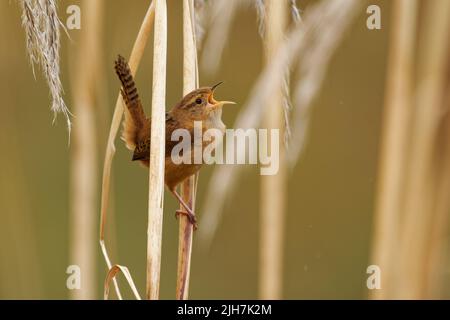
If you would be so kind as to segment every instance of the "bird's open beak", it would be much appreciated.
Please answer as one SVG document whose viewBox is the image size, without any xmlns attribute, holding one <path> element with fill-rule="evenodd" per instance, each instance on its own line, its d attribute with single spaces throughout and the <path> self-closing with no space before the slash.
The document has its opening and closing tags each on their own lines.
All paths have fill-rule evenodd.
<svg viewBox="0 0 450 320">
<path fill-rule="evenodd" d="M 213 95 L 216 88 L 224 82 L 220 82 L 211 87 L 212 94 L 209 97 L 208 101 L 213 107 L 211 108 L 216 109 L 222 107 L 227 104 L 236 104 L 235 102 L 229 101 L 219 101 L 215 100 Z"/>
<path fill-rule="evenodd" d="M 222 82 L 220 82 L 216 84 L 211 87 L 211 91 L 213 91 L 213 93 L 215 89 L 222 84 L 224 83 Z"/>
<path fill-rule="evenodd" d="M 223 107 L 224 105 L 231 104 L 236 104 L 235 102 L 231 101 L 218 101 L 214 99 L 213 94 L 211 94 L 208 100 L 209 104 L 212 105 L 212 109 L 217 109 Z"/>
</svg>

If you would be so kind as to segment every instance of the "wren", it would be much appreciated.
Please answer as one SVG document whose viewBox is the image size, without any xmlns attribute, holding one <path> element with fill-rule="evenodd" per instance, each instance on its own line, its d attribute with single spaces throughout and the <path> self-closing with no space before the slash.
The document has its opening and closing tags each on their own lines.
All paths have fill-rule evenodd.
<svg viewBox="0 0 450 320">
<path fill-rule="evenodd" d="M 196 217 L 194 212 L 185 202 L 176 190 L 178 185 L 200 170 L 203 163 L 187 163 L 175 164 L 172 159 L 171 154 L 173 148 L 179 142 L 171 140 L 172 134 L 176 129 L 184 129 L 189 131 L 193 138 L 194 122 L 201 121 L 203 131 L 214 128 L 225 132 L 225 127 L 221 118 L 223 105 L 235 103 L 230 101 L 215 101 L 213 94 L 219 83 L 211 87 L 205 87 L 194 90 L 182 98 L 170 111 L 166 112 L 165 153 L 165 185 L 187 212 L 177 210 L 177 216 L 181 214 L 186 215 L 191 223 L 197 228 Z M 145 113 L 132 75 L 128 63 L 120 54 L 115 62 L 115 69 L 122 86 L 120 91 L 126 105 L 122 136 L 127 148 L 133 151 L 132 161 L 140 161 L 144 166 L 149 167 L 150 151 L 150 136 L 151 122 Z M 189 150 L 191 159 L 193 158 L 194 148 L 203 147 L 211 142 L 203 142 L 203 146 L 195 146 L 193 141 Z"/>
</svg>

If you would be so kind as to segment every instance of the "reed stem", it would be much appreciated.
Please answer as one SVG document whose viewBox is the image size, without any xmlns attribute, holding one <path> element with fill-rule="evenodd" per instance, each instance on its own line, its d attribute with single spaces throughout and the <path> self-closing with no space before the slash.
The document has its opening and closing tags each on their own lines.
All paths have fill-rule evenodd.
<svg viewBox="0 0 450 320">
<path fill-rule="evenodd" d="M 442 130 L 439 141 L 436 163 L 434 167 L 433 177 L 435 178 L 437 190 L 435 196 L 435 216 L 433 220 L 428 245 L 427 269 L 426 273 L 427 275 L 425 293 L 428 299 L 438 299 L 442 297 L 443 292 L 446 288 L 446 283 L 442 277 L 447 274 L 448 249 L 450 210 L 450 174 L 450 113 L 447 111 L 450 110 L 450 77 L 447 81 L 446 97 L 443 98 L 442 110 L 446 113 L 442 123 Z M 448 73 L 450 70 L 450 58 L 447 63 Z"/>
<path fill-rule="evenodd" d="M 272 176 L 261 176 L 261 200 L 260 207 L 261 213 L 260 236 L 260 273 L 259 278 L 260 290 L 259 294 L 261 299 L 281 299 L 282 295 L 283 267 L 283 255 L 284 243 L 283 239 L 285 214 L 285 196 L 287 192 L 287 183 L 284 144 L 280 142 L 280 163 L 278 173 Z M 266 58 L 268 65 L 274 57 L 277 50 L 282 43 L 287 19 L 287 11 L 288 13 L 287 1 L 269 0 L 265 2 L 267 6 L 266 28 Z M 267 103 L 272 106 L 265 111 L 262 122 L 264 128 L 277 130 L 281 131 L 284 130 L 284 119 L 282 90 L 281 86 Z M 275 152 L 273 149 L 269 152 Z"/>
<path fill-rule="evenodd" d="M 381 290 L 372 290 L 370 295 L 371 299 L 386 299 L 393 296 L 395 288 L 395 280 L 398 276 L 396 258 L 399 248 L 400 223 L 405 185 L 406 171 L 405 165 L 407 158 L 412 107 L 413 73 L 414 68 L 416 29 L 418 10 L 418 0 L 400 0 L 393 3 L 392 26 L 388 67 L 388 76 L 386 82 L 386 92 L 380 155 L 380 161 L 377 196 L 375 214 L 375 225 L 371 263 L 379 266 L 382 271 L 383 282 Z"/>
<path fill-rule="evenodd" d="M 154 54 L 153 59 L 153 73 L 151 125 L 151 140 L 149 174 L 148 224 L 147 237 L 148 235 L 147 248 L 147 271 L 146 294 L 147 298 L 154 300 L 159 298 L 160 275 L 163 219 L 164 181 L 165 137 L 165 101 L 166 79 L 167 43 L 167 8 L 165 0 L 155 0 Z"/>
<path fill-rule="evenodd" d="M 80 290 L 70 290 L 72 299 L 96 299 L 96 257 L 94 248 L 96 223 L 95 218 L 95 213 L 97 206 L 97 200 L 96 196 L 98 170 L 97 165 L 97 148 L 95 118 L 96 108 L 96 99 L 95 95 L 98 78 L 97 77 L 103 73 L 98 69 L 101 50 L 99 37 L 101 32 L 103 5 L 102 0 L 90 1 L 84 0 L 81 5 L 86 13 L 84 23 L 76 53 L 76 71 L 72 82 L 73 92 L 74 110 L 76 117 L 73 128 L 73 132 L 71 168 L 71 209 L 70 224 L 71 232 L 70 247 L 70 263 L 78 265 L 82 271 L 81 286 Z M 84 59 L 87 55 L 90 59 Z"/>
<path fill-rule="evenodd" d="M 114 142 L 120 126 L 124 110 L 124 102 L 120 93 L 119 92 L 115 107 L 107 144 L 104 161 L 102 184 L 101 209 L 100 224 L 100 246 L 109 271 L 113 267 L 105 244 L 105 231 L 110 192 L 112 163 L 116 148 Z M 141 60 L 153 26 L 155 11 L 155 5 L 153 0 L 148 9 L 134 44 L 129 60 L 129 64 L 131 72 L 134 76 Z M 119 299 L 123 299 L 115 277 L 113 281 L 116 293 Z"/>
<path fill-rule="evenodd" d="M 446 68 L 449 54 L 450 1 L 429 0 L 425 3 L 424 18 L 421 38 L 424 42 L 420 45 L 417 74 L 418 81 L 417 83 L 413 129 L 411 131 L 412 147 L 409 155 L 410 163 L 408 170 L 408 185 L 406 191 L 404 212 L 403 229 L 401 236 L 400 262 L 399 295 L 395 298 L 410 299 L 420 299 L 426 298 L 427 276 L 427 266 L 429 257 L 428 246 L 433 219 L 435 219 L 435 211 L 434 196 L 437 191 L 436 181 L 432 176 L 437 135 L 442 118 L 442 99 L 446 88 L 447 72 Z"/>
<path fill-rule="evenodd" d="M 198 87 L 197 68 L 197 55 L 194 28 L 194 5 L 193 0 L 183 0 L 183 45 L 184 49 L 183 72 L 183 95 L 187 94 Z M 190 273 L 191 259 L 193 236 L 193 227 L 185 215 L 181 215 L 179 222 L 179 238 L 178 261 L 176 299 L 181 300 L 188 300 Z M 195 175 L 186 180 L 182 185 L 182 196 L 185 202 L 195 211 L 196 180 L 199 175 Z M 180 210 L 185 210 L 183 206 L 180 206 Z"/>
</svg>

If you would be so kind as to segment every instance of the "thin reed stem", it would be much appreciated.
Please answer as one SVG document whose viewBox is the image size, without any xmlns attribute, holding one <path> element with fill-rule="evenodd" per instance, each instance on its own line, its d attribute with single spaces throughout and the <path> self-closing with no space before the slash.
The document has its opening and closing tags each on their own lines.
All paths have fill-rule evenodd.
<svg viewBox="0 0 450 320">
<path fill-rule="evenodd" d="M 153 73 L 151 125 L 151 138 L 149 173 L 148 225 L 147 236 L 148 234 L 147 249 L 147 271 L 146 294 L 147 298 L 154 300 L 159 298 L 160 275 L 163 219 L 164 181 L 165 139 L 165 102 L 166 80 L 167 44 L 167 8 L 165 0 L 155 0 L 154 54 L 153 59 Z"/>
<path fill-rule="evenodd" d="M 105 242 L 105 230 L 109 201 L 111 178 L 111 173 L 112 163 L 116 148 L 114 143 L 119 129 L 124 111 L 124 102 L 119 92 L 116 103 L 108 139 L 104 162 L 102 184 L 101 209 L 100 224 L 100 246 L 109 271 L 112 267 L 112 264 L 108 254 Z M 132 49 L 129 61 L 131 72 L 134 76 L 141 60 L 152 29 L 155 13 L 155 6 L 153 0 L 148 9 Z M 115 277 L 113 280 L 116 293 L 119 299 L 123 299 Z"/>
<path fill-rule="evenodd" d="M 395 270 L 397 268 L 396 257 L 399 249 L 398 245 L 399 241 L 400 223 L 404 191 L 405 174 L 408 148 L 412 107 L 413 74 L 416 30 L 418 11 L 418 0 L 400 0 L 393 3 L 392 26 L 388 67 L 388 74 L 386 82 L 386 92 L 381 143 L 377 199 L 375 213 L 375 225 L 371 263 L 379 266 L 383 273 L 383 281 L 381 290 L 371 290 L 371 299 L 386 299 L 392 297 L 395 289 L 395 279 L 399 276 Z"/>
<path fill-rule="evenodd" d="M 284 247 L 283 240 L 285 213 L 285 196 L 287 192 L 287 180 L 284 144 L 280 142 L 280 163 L 278 173 L 272 176 L 261 176 L 261 194 L 260 199 L 261 203 L 260 208 L 261 212 L 260 233 L 260 245 L 259 252 L 260 256 L 259 267 L 259 297 L 262 299 L 282 299 L 283 251 Z M 267 64 L 273 59 L 277 50 L 282 43 L 287 21 L 288 6 L 286 1 L 266 0 L 267 9 L 266 7 L 267 16 L 265 20 L 265 36 L 266 44 L 265 49 Z M 284 130 L 284 124 L 283 99 L 282 86 L 279 85 L 273 96 L 267 102 L 271 107 L 266 109 L 262 120 L 263 128 L 279 130 Z M 268 150 L 267 144 L 264 149 Z M 270 150 L 271 154 L 275 150 Z"/>
<path fill-rule="evenodd" d="M 425 14 L 421 38 L 425 42 L 420 45 L 417 73 L 418 77 L 414 125 L 411 131 L 412 147 L 409 156 L 411 163 L 408 169 L 409 182 L 406 191 L 404 213 L 403 230 L 401 234 L 401 249 L 399 250 L 400 262 L 399 295 L 395 298 L 410 299 L 417 299 L 426 298 L 428 247 L 434 214 L 434 195 L 437 190 L 436 184 L 432 176 L 432 172 L 437 133 L 442 116 L 441 104 L 447 76 L 446 69 L 449 53 L 450 1 L 429 0 L 425 4 Z"/>
<path fill-rule="evenodd" d="M 433 177 L 435 178 L 437 189 L 435 196 L 435 216 L 433 220 L 427 252 L 428 252 L 426 271 L 427 276 L 425 292 L 428 298 L 435 299 L 442 297 L 443 292 L 446 288 L 446 282 L 442 280 L 447 271 L 447 262 L 449 257 L 448 250 L 450 210 L 450 111 L 450 77 L 447 81 L 446 97 L 443 97 L 442 111 L 446 114 L 443 121 L 441 137 L 438 139 L 440 144 L 437 147 L 438 158 L 434 167 Z M 447 71 L 450 75 L 450 59 L 447 59 Z"/>
<path fill-rule="evenodd" d="M 71 215 L 70 263 L 78 265 L 83 273 L 81 289 L 70 291 L 72 299 L 96 299 L 96 256 L 94 247 L 96 226 L 95 213 L 97 206 L 97 200 L 96 196 L 98 170 L 97 165 L 97 148 L 95 119 L 96 91 L 97 81 L 103 81 L 97 77 L 103 73 L 98 68 L 101 51 L 99 35 L 102 23 L 103 0 L 91 1 L 84 0 L 81 5 L 86 13 L 84 22 L 85 26 L 81 32 L 76 55 L 76 69 L 72 83 L 73 91 L 74 111 L 77 117 L 74 122 L 71 167 Z M 89 55 L 89 59 L 84 58 Z"/>
<path fill-rule="evenodd" d="M 184 49 L 183 72 L 183 95 L 187 94 L 198 87 L 197 68 L 197 55 L 194 28 L 194 5 L 193 0 L 183 0 L 183 45 Z M 176 299 L 181 300 L 188 300 L 190 273 L 191 259 L 193 236 L 193 226 L 188 220 L 186 216 L 182 215 L 179 218 L 179 238 L 178 261 Z M 195 211 L 196 180 L 199 176 L 195 175 L 186 180 L 182 185 L 182 196 L 185 202 Z M 184 207 L 180 205 L 180 210 L 185 210 Z"/>
</svg>

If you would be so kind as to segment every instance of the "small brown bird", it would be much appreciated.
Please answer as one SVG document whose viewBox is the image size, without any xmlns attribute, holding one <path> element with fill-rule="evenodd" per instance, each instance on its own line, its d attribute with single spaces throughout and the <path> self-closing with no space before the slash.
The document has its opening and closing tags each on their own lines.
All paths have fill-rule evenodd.
<svg viewBox="0 0 450 320">
<path fill-rule="evenodd" d="M 187 129 L 191 135 L 190 156 L 193 160 L 194 148 L 207 146 L 212 141 L 204 142 L 202 146 L 194 145 L 194 121 L 201 121 L 203 132 L 208 129 L 214 128 L 225 132 L 225 126 L 221 120 L 222 108 L 225 104 L 235 104 L 230 101 L 216 101 L 213 96 L 214 91 L 220 83 L 210 87 L 200 88 L 189 93 L 168 112 L 166 112 L 166 133 L 165 156 L 165 183 L 168 189 L 177 199 L 187 212 L 177 210 L 177 215 L 185 214 L 196 229 L 196 220 L 195 213 L 183 200 L 176 190 L 177 186 L 200 169 L 203 163 L 195 164 L 192 160 L 190 164 L 174 164 L 171 155 L 172 150 L 179 141 L 171 141 L 172 133 L 177 129 Z M 127 107 L 125 115 L 122 137 L 126 144 L 127 148 L 133 151 L 132 161 L 139 161 L 148 167 L 150 156 L 150 135 L 151 121 L 146 116 L 142 105 L 128 63 L 120 54 L 115 62 L 115 70 L 122 84 L 121 93 Z"/>
</svg>

